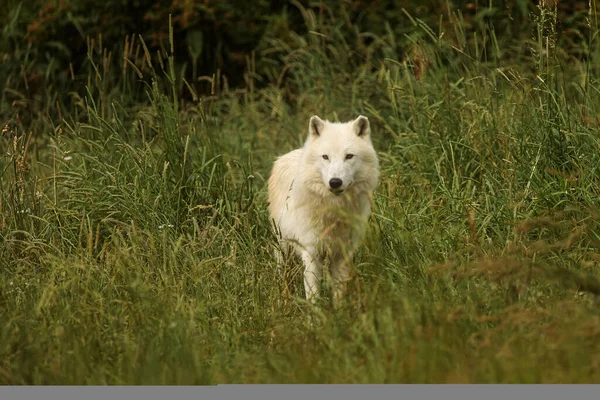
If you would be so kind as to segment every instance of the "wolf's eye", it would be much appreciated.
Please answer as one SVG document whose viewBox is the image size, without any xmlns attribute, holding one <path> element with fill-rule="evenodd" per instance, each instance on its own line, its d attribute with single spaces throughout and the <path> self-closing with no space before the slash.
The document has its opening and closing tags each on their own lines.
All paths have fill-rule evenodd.
<svg viewBox="0 0 600 400">
<path fill-rule="evenodd" d="M 346 159 L 348 160 L 353 158 L 355 156 L 352 154 L 347 154 L 345 158 Z"/>
<path fill-rule="evenodd" d="M 328 155 L 322 155 L 322 158 L 325 160 L 329 160 L 329 159 Z"/>
</svg>

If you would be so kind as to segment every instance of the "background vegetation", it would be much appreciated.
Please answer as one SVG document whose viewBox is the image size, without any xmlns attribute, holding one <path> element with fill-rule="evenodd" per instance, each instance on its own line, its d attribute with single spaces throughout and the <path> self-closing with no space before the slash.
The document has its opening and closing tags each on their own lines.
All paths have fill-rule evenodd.
<svg viewBox="0 0 600 400">
<path fill-rule="evenodd" d="M 166 1 L 9 0 L 0 12 L 3 23 L 0 39 L 0 264 L 0 384 L 146 384 L 315 383 L 600 382 L 600 317 L 595 296 L 600 292 L 599 138 L 600 112 L 600 45 L 597 4 L 593 1 L 423 1 L 418 7 L 411 1 L 255 1 Z M 272 252 L 274 241 L 268 225 L 265 183 L 275 156 L 301 145 L 310 115 L 345 121 L 360 113 L 370 118 L 383 169 L 367 239 L 356 259 L 357 275 L 344 308 L 334 312 L 325 298 L 310 324 L 298 264 L 291 265 L 287 284 L 277 272 Z"/>
</svg>

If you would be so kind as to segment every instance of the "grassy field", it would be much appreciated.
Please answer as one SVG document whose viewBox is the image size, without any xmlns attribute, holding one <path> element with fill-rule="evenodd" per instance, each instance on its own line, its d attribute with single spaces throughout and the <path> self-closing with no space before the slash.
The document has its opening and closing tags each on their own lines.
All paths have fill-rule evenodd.
<svg viewBox="0 0 600 400">
<path fill-rule="evenodd" d="M 151 55 L 139 38 L 124 40 L 121 53 L 110 53 L 91 40 L 86 67 L 71 77 L 79 92 L 48 88 L 28 107 L 3 76 L 0 174 L 0 384 L 205 384 L 232 383 L 600 383 L 600 314 L 595 296 L 600 293 L 600 42 L 596 9 L 589 10 L 589 32 L 578 43 L 585 56 L 571 57 L 546 25 L 552 10 L 543 10 L 528 42 L 500 38 L 484 23 L 467 31 L 456 13 L 443 34 L 406 15 L 407 24 L 413 24 L 414 58 L 402 57 L 393 33 L 378 37 L 354 30 L 344 18 L 318 18 L 313 10 L 303 10 L 308 32 L 283 39 L 273 36 L 268 47 L 255 54 L 262 69 L 249 56 L 244 88 L 234 89 L 218 74 L 201 81 L 212 86 L 212 96 L 199 96 L 178 70 L 169 49 Z M 301 145 L 312 114 L 333 120 L 348 120 L 362 114 L 369 117 L 383 172 L 366 240 L 355 260 L 357 277 L 342 308 L 334 311 L 326 299 L 312 312 L 305 303 L 299 262 L 290 266 L 290 294 L 276 269 L 266 203 L 266 183 L 274 157 Z M 425 60 L 417 73 L 414 60 Z"/>
</svg>

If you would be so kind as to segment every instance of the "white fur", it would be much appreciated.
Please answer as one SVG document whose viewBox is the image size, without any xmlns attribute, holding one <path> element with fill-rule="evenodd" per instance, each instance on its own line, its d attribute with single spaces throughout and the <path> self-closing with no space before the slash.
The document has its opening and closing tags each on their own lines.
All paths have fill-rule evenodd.
<svg viewBox="0 0 600 400">
<path fill-rule="evenodd" d="M 319 292 L 323 264 L 328 256 L 330 262 L 330 269 L 333 285 L 334 301 L 338 302 L 344 292 L 345 284 L 351 277 L 351 259 L 363 237 L 370 212 L 373 191 L 378 184 L 379 172 L 379 162 L 370 137 L 370 125 L 367 117 L 359 116 L 356 120 L 345 123 L 331 123 L 314 116 L 310 119 L 308 137 L 303 147 L 287 153 L 276 160 L 268 183 L 269 207 L 270 215 L 279 238 L 281 252 L 287 252 L 292 249 L 301 257 L 304 263 L 304 283 L 307 301 L 314 302 Z M 283 254 L 278 250 L 276 254 L 280 267 L 283 261 Z M 332 189 L 331 179 L 337 179 L 338 188 Z M 353 157 L 347 158 L 350 153 Z"/>
</svg>

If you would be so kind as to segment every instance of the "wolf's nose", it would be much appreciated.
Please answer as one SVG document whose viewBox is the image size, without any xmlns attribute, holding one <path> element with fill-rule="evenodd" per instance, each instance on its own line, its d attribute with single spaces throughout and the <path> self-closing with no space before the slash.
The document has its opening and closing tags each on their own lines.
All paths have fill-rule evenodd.
<svg viewBox="0 0 600 400">
<path fill-rule="evenodd" d="M 332 178 L 331 180 L 330 178 L 329 184 L 332 189 L 336 189 L 342 186 L 343 181 L 341 179 L 337 178 Z"/>
</svg>

